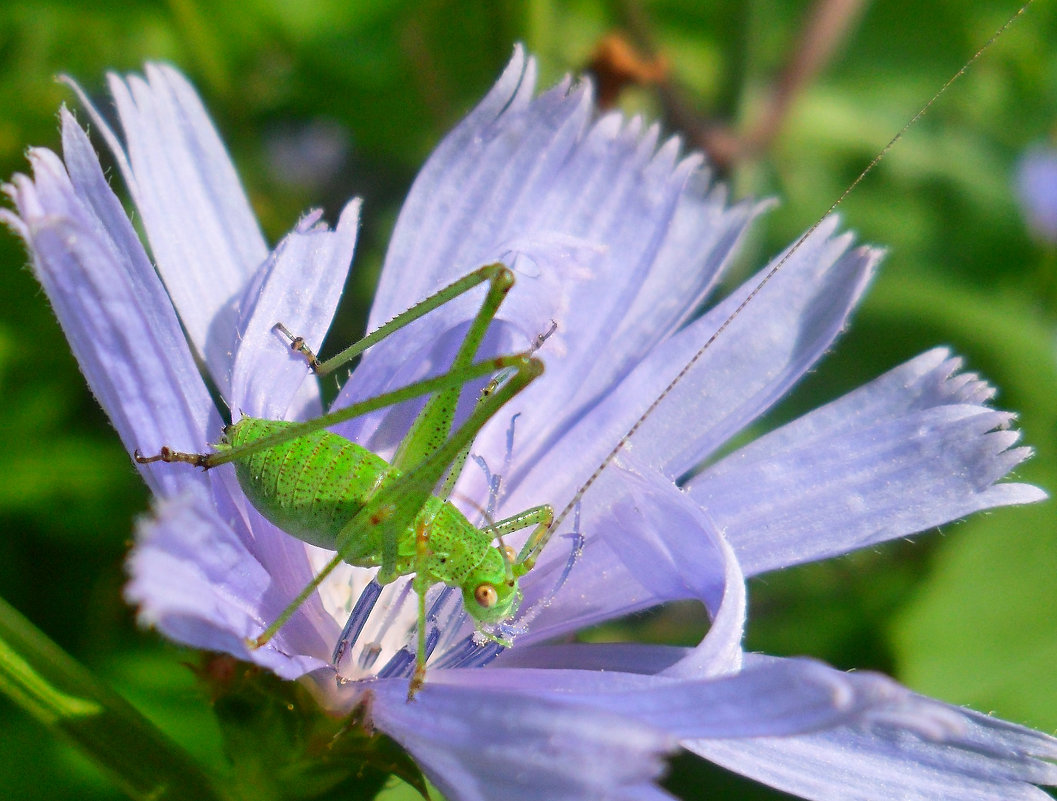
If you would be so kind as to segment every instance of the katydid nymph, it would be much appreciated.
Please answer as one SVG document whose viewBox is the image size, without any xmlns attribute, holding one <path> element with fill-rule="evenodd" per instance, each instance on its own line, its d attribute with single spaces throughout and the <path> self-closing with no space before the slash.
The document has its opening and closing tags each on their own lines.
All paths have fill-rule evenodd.
<svg viewBox="0 0 1057 801">
<path fill-rule="evenodd" d="M 376 568 L 382 585 L 410 575 L 418 599 L 417 657 L 408 695 L 411 699 L 425 681 L 427 656 L 426 593 L 436 583 L 459 588 L 466 611 L 483 635 L 506 644 L 491 628 L 514 618 L 522 598 L 518 580 L 533 568 L 541 552 L 570 513 L 674 387 L 821 224 L 821 220 L 804 233 L 720 325 L 610 449 L 557 515 L 547 504 L 477 527 L 448 501 L 476 435 L 498 410 L 542 373 L 542 363 L 530 351 L 474 362 L 479 347 L 513 281 L 513 273 L 500 263 L 482 267 L 402 313 L 333 358 L 321 363 L 302 338 L 276 321 L 276 330 L 319 376 L 327 374 L 407 324 L 485 282 L 489 289 L 447 372 L 302 423 L 245 418 L 225 429 L 225 436 L 210 453 L 182 453 L 165 447 L 154 457 L 135 456 L 138 462 L 184 462 L 207 469 L 232 461 L 243 490 L 258 511 L 289 534 L 305 542 L 336 551 L 323 569 L 249 645 L 264 646 L 340 563 Z M 428 394 L 429 398 L 388 463 L 375 453 L 323 429 L 362 414 Z M 455 407 L 467 382 L 492 376 L 467 420 L 455 426 Z M 934 96 L 829 209 L 835 208 L 934 101 Z M 503 536 L 525 529 L 532 531 L 517 554 L 504 544 Z"/>
<path fill-rule="evenodd" d="M 478 528 L 448 500 L 476 434 L 498 409 L 542 373 L 542 363 L 531 354 L 547 334 L 543 334 L 529 352 L 473 362 L 484 335 L 514 280 L 513 272 L 498 262 L 479 268 L 399 315 L 324 363 L 301 338 L 277 321 L 275 329 L 319 376 L 332 372 L 390 334 L 459 295 L 487 282 L 487 293 L 447 373 L 301 423 L 245 417 L 227 427 L 211 453 L 183 453 L 164 446 L 156 456 L 133 455 L 138 463 L 185 462 L 206 470 L 231 461 L 245 495 L 265 518 L 301 541 L 337 552 L 324 568 L 259 636 L 247 642 L 252 649 L 264 646 L 339 563 L 379 568 L 377 579 L 382 585 L 411 574 L 418 599 L 418 632 L 415 670 L 409 688 L 409 700 L 423 684 L 426 671 L 426 592 L 438 582 L 460 589 L 465 609 L 485 637 L 501 641 L 486 628 L 513 618 L 522 598 L 517 580 L 530 570 L 552 534 L 553 511 L 545 504 Z M 431 395 L 404 437 L 391 462 L 325 428 L 363 414 L 423 395 Z M 469 417 L 452 431 L 459 394 L 467 382 L 491 375 Z M 518 554 L 502 542 L 503 535 L 532 527 L 532 532 Z"/>
</svg>

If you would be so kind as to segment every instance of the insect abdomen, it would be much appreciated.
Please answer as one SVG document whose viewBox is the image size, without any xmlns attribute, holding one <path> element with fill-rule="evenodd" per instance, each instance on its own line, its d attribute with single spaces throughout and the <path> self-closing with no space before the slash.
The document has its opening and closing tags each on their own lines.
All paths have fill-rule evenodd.
<svg viewBox="0 0 1057 801">
<path fill-rule="evenodd" d="M 326 431 L 318 431 L 287 441 L 234 462 L 240 485 L 251 502 L 264 517 L 288 533 L 308 543 L 333 550 L 336 546 L 337 534 L 361 509 L 384 476 L 394 471 L 386 461 L 372 452 L 336 434 Z M 228 446 L 237 447 L 280 432 L 295 424 L 291 422 L 244 417 L 225 431 Z"/>
</svg>

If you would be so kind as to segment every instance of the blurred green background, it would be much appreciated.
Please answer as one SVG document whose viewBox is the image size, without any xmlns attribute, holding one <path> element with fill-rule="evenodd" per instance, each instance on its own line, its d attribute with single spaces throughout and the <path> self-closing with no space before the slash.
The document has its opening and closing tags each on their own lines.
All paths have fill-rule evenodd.
<svg viewBox="0 0 1057 801">
<path fill-rule="evenodd" d="M 332 342 L 345 341 L 360 331 L 392 223 L 417 168 L 438 140 L 494 81 L 518 40 L 539 56 L 544 85 L 587 64 L 599 39 L 618 27 L 648 39 L 667 60 L 681 109 L 735 131 L 750 129 L 777 74 L 802 46 L 804 20 L 815 4 L 798 0 L 697 0 L 461 3 L 376 0 L 244 0 L 84 3 L 56 0 L 8 0 L 0 11 L 0 176 L 23 170 L 27 145 L 58 146 L 56 109 L 72 95 L 52 77 L 67 72 L 101 100 L 104 70 L 139 70 L 146 59 L 167 59 L 185 71 L 197 85 L 231 151 L 267 233 L 274 242 L 307 207 L 323 205 L 330 219 L 351 194 L 365 197 L 364 222 L 353 277 Z M 1017 476 L 1057 492 L 1057 252 L 1028 233 L 1010 186 L 1020 152 L 1057 131 L 1057 2 L 1039 0 L 906 137 L 843 206 L 844 220 L 866 240 L 891 248 L 883 273 L 836 351 L 773 418 L 782 420 L 846 391 L 934 344 L 949 344 L 1000 388 L 999 405 L 1018 411 L 1025 439 L 1038 454 Z M 0 594 L 203 760 L 216 760 L 217 730 L 186 663 L 193 656 L 136 628 L 120 594 L 133 519 L 148 509 L 148 496 L 86 387 L 17 240 L 0 234 L 0 391 L 6 420 L 0 430 Z M 1051 503 L 981 515 L 929 535 L 753 581 L 748 648 L 782 654 L 812 654 L 841 667 L 882 669 L 922 692 L 1052 732 L 1057 730 L 1057 581 L 1057 516 Z M 1017 2 L 966 0 L 867 3 L 820 74 L 798 93 L 772 143 L 754 158 L 734 160 L 728 174 L 736 196 L 778 196 L 783 204 L 758 225 L 741 269 L 754 269 L 817 219 L 879 149 L 1017 8 Z M 0 698 L 0 798 L 121 798 L 95 769 L 4 698 Z M 681 758 L 669 786 L 685 797 L 778 798 L 721 771 Z M 640 617 L 602 635 L 689 641 L 683 609 Z M 620 104 L 660 117 L 665 106 L 655 88 L 625 91 Z"/>
</svg>

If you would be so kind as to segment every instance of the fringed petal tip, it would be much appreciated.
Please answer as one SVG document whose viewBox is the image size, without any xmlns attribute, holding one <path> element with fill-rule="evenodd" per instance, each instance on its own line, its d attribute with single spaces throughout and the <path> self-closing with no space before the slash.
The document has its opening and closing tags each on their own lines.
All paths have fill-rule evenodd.
<svg viewBox="0 0 1057 801">
<path fill-rule="evenodd" d="M 1001 481 L 1030 454 L 1030 449 L 1016 446 L 1020 433 L 1010 429 L 1014 416 L 988 407 L 994 390 L 975 374 L 960 372 L 961 361 L 943 347 L 926 352 L 864 386 L 752 442 L 694 477 L 687 485 L 690 495 L 707 509 L 727 533 L 748 575 L 841 554 L 879 542 L 924 531 L 983 509 L 1042 500 L 1046 493 L 1030 485 Z"/>
<path fill-rule="evenodd" d="M 324 341 L 350 270 L 358 231 L 360 201 L 355 199 L 346 204 L 333 230 L 322 219 L 322 211 L 316 210 L 303 215 L 292 232 L 283 238 L 243 292 L 238 319 L 230 403 L 244 414 L 270 419 L 306 419 L 322 413 L 317 384 L 310 380 L 306 363 L 299 355 L 290 351 L 289 342 L 276 332 L 276 325 L 281 323 L 317 350 Z"/>
<path fill-rule="evenodd" d="M 683 740 L 687 748 L 728 768 L 804 798 L 822 800 L 836 797 L 858 801 L 873 801 L 896 797 L 913 801 L 939 801 L 952 798 L 992 801 L 1048 798 L 1036 785 L 1057 785 L 1057 739 L 1001 720 L 919 696 L 883 677 L 856 673 L 842 673 L 821 665 L 859 702 L 849 705 L 849 715 L 831 724 L 791 736 Z M 780 665 L 788 660 L 749 656 L 749 673 L 762 661 Z"/>
</svg>

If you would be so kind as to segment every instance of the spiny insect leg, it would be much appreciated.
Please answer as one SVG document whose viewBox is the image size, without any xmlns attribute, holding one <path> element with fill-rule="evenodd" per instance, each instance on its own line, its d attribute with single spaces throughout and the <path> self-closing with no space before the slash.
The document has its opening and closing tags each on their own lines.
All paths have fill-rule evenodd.
<svg viewBox="0 0 1057 801">
<path fill-rule="evenodd" d="M 257 638 L 247 638 L 246 643 L 247 647 L 254 649 L 262 647 L 282 628 L 323 581 L 343 560 L 340 554 L 336 554 L 323 568 L 302 590 L 294 600 L 290 602 L 275 620 Z"/>
<path fill-rule="evenodd" d="M 452 386 L 434 394 L 419 413 L 401 442 L 392 460 L 393 466 L 402 471 L 413 469 L 440 446 L 450 433 L 462 386 Z M 471 364 L 490 325 L 514 282 L 513 273 L 501 264 L 493 264 L 476 272 L 489 281 L 489 289 L 463 340 L 451 364 L 451 371 L 463 370 Z M 455 460 L 448 476 L 457 476 L 465 460 L 465 455 Z"/>
<path fill-rule="evenodd" d="M 493 287 L 500 283 L 513 284 L 513 275 L 503 263 L 493 263 L 476 269 L 401 313 L 326 361 L 320 362 L 303 338 L 290 332 L 281 322 L 273 326 L 291 341 L 291 349 L 302 354 L 313 371 L 319 375 L 326 375 L 357 357 L 370 347 L 414 321 L 462 294 L 485 282 L 492 282 Z"/>
<path fill-rule="evenodd" d="M 477 362 L 462 370 L 454 371 L 419 381 L 290 427 L 281 432 L 235 448 L 225 448 L 209 454 L 186 453 L 175 450 L 168 446 L 162 446 L 159 453 L 147 458 L 137 449 L 132 456 L 140 465 L 156 462 L 184 462 L 207 469 L 244 458 L 313 432 L 321 430 L 369 412 L 453 386 L 463 386 L 468 382 L 506 368 L 513 368 L 529 359 L 524 353 L 497 357 Z"/>
<path fill-rule="evenodd" d="M 397 389 L 325 414 L 308 421 L 293 425 L 278 433 L 235 448 L 230 448 L 208 455 L 208 466 L 210 467 L 244 458 L 313 432 L 318 431 L 378 409 L 385 408 L 407 400 L 426 395 L 453 385 L 461 386 L 470 381 L 509 367 L 517 367 L 530 360 L 523 354 L 514 354 L 476 362 L 463 370 L 451 371 L 436 377 L 421 380 Z"/>
<path fill-rule="evenodd" d="M 490 523 L 484 530 L 498 537 L 524 529 L 534 525 L 548 525 L 554 514 L 551 505 L 540 505 L 521 512 L 512 516 Z"/>
</svg>

